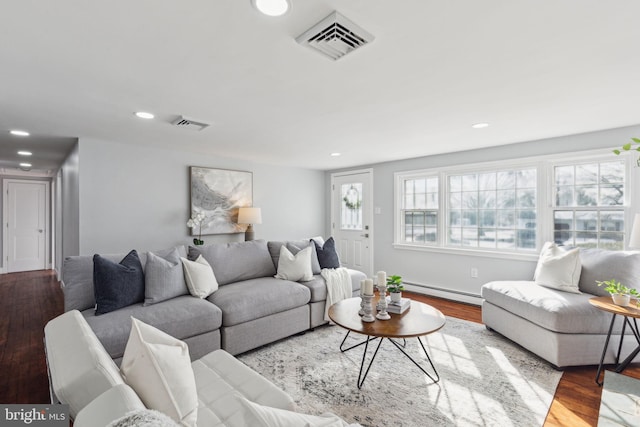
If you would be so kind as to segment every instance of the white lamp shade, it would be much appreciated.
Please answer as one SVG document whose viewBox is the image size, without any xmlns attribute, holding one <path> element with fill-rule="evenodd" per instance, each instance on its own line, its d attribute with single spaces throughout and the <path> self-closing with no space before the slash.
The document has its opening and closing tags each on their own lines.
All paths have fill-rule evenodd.
<svg viewBox="0 0 640 427">
<path fill-rule="evenodd" d="M 635 214 L 635 215 L 628 244 L 629 248 L 640 248 L 640 214 Z"/>
<path fill-rule="evenodd" d="M 261 208 L 249 207 L 239 208 L 238 220 L 238 224 L 262 224 L 261 212 Z"/>
</svg>

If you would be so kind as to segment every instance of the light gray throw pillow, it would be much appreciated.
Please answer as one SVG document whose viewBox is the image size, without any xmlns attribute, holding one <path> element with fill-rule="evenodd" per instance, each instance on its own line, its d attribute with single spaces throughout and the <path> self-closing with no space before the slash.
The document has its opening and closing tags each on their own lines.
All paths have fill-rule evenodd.
<svg viewBox="0 0 640 427">
<path fill-rule="evenodd" d="M 268 241 L 268 248 L 275 267 L 277 268 L 279 263 L 280 249 L 283 245 L 294 255 L 298 253 L 301 250 L 309 246 L 312 246 L 311 262 L 312 272 L 315 275 L 320 274 L 321 268 L 319 263 L 315 246 L 310 239 L 303 239 L 305 240 L 289 241 L 285 242 L 273 241 Z"/>
<path fill-rule="evenodd" d="M 597 285 L 595 281 L 604 281 L 614 279 L 620 282 L 630 288 L 634 288 L 640 291 L 640 252 L 620 251 L 611 251 L 599 249 L 580 249 L 580 257 L 582 265 L 582 270 L 579 282 L 579 289 L 584 292 L 594 295 L 603 296 L 609 296 L 608 292 L 604 291 L 604 288 Z"/>
<path fill-rule="evenodd" d="M 144 305 L 146 306 L 187 294 L 189 293 L 184 278 L 183 268 L 178 250 L 175 248 L 164 256 L 159 256 L 151 252 L 147 252 L 147 261 L 145 267 L 145 298 Z"/>
</svg>

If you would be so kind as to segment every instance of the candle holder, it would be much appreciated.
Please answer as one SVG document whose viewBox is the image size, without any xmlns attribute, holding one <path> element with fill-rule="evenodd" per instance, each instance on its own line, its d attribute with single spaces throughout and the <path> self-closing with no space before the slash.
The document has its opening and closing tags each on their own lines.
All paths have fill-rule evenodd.
<svg viewBox="0 0 640 427">
<path fill-rule="evenodd" d="M 365 304 L 364 295 L 364 291 L 361 287 L 360 296 L 361 300 L 360 305 L 360 309 L 358 313 L 361 317 L 362 316 L 365 314 L 364 308 Z"/>
<path fill-rule="evenodd" d="M 378 285 L 379 295 L 380 297 L 378 303 L 377 308 L 379 312 L 376 314 L 376 318 L 382 320 L 388 320 L 392 317 L 387 313 L 386 290 L 386 283 L 381 284 L 383 285 Z"/>
<path fill-rule="evenodd" d="M 363 310 L 364 308 L 364 314 L 362 317 L 362 321 L 365 322 L 374 322 L 375 318 L 372 313 L 373 313 L 373 309 L 372 304 L 373 295 L 368 295 L 364 294 L 363 297 L 364 305 Z"/>
</svg>

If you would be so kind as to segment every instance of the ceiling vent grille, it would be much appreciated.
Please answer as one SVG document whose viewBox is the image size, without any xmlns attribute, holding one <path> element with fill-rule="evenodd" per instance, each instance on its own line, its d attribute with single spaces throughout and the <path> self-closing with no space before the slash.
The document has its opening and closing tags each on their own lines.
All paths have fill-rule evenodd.
<svg viewBox="0 0 640 427">
<path fill-rule="evenodd" d="M 199 121 L 184 117 L 185 116 L 178 116 L 173 122 L 172 120 L 172 125 L 182 128 L 200 131 L 204 129 L 209 126 L 209 124 Z"/>
<path fill-rule="evenodd" d="M 375 37 L 363 29 L 338 12 L 335 11 L 311 28 L 296 38 L 298 43 L 314 49 L 332 59 L 336 60 L 349 53 L 373 41 Z"/>
</svg>

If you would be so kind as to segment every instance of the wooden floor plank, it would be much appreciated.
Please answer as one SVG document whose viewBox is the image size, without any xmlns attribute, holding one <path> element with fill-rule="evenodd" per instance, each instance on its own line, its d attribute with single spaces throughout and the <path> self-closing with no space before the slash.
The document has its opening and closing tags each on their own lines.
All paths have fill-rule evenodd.
<svg viewBox="0 0 640 427">
<path fill-rule="evenodd" d="M 0 403 L 47 403 L 49 399 L 43 341 L 43 329 L 46 322 L 63 312 L 63 304 L 62 293 L 53 270 L 0 275 L 0 369 Z M 596 385 L 594 380 L 596 368 L 592 366 L 565 369 L 545 423 L 545 427 L 576 427 L 597 425 L 601 388 Z M 446 315 L 474 322 L 481 323 L 481 310 L 478 306 L 412 293 L 407 293 L 410 297 L 434 306 Z M 640 378 L 640 365 L 634 364 L 624 371 L 625 375 Z"/>
</svg>

